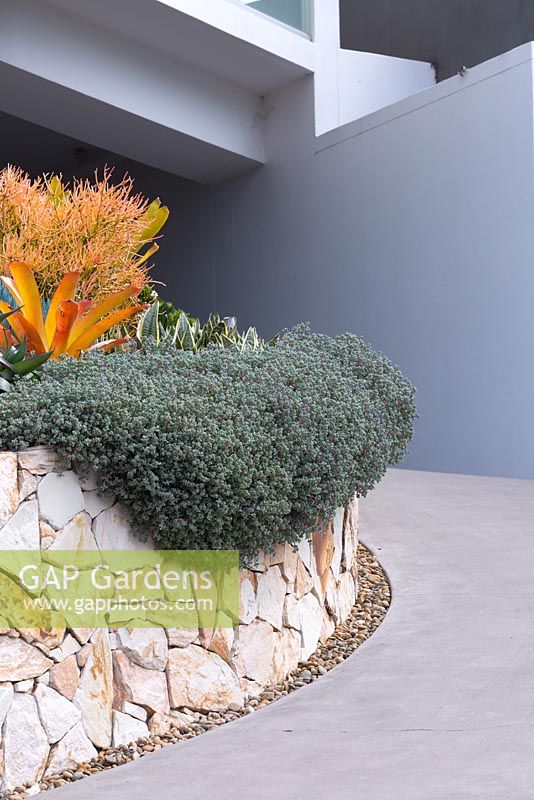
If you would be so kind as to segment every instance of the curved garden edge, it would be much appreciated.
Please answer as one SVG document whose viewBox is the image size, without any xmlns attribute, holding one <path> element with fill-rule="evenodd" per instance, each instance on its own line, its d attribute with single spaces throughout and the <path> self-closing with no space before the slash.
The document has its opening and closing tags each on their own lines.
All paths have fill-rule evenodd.
<svg viewBox="0 0 534 800">
<path fill-rule="evenodd" d="M 99 751 L 120 747 L 140 738 L 163 734 L 173 726 L 191 723 L 189 712 L 238 713 L 271 699 L 262 695 L 268 686 L 279 683 L 311 657 L 320 641 L 325 642 L 350 615 L 356 596 L 357 501 L 353 499 L 346 509 L 340 509 L 331 523 L 319 526 L 310 539 L 301 541 L 297 549 L 280 544 L 272 554 L 262 554 L 250 569 L 241 571 L 240 619 L 237 629 L 153 629 L 81 630 L 0 630 L 0 707 L 2 721 L 3 787 L 6 792 L 30 782 L 31 786 L 97 758 Z M 34 448 L 16 453 L 0 453 L 0 525 L 0 546 L 4 549 L 136 549 L 140 545 L 133 537 L 125 514 L 113 498 L 99 495 L 93 475 L 81 480 L 73 471 L 67 470 L 50 448 Z"/>
<path fill-rule="evenodd" d="M 56 775 L 6 794 L 4 800 L 21 800 L 35 793 L 61 787 L 106 770 L 113 769 L 146 756 L 165 747 L 187 741 L 268 706 L 300 688 L 313 682 L 346 660 L 374 633 L 384 619 L 391 601 L 391 590 L 386 573 L 372 552 L 360 543 L 357 547 L 357 560 L 359 592 L 355 603 L 346 621 L 337 626 L 334 632 L 306 661 L 302 663 L 281 682 L 266 687 L 258 697 L 251 699 L 243 709 L 221 713 L 215 712 L 201 713 L 183 709 L 181 713 L 181 723 L 177 719 L 170 729 L 164 727 L 134 742 L 101 750 L 97 758 Z"/>
</svg>

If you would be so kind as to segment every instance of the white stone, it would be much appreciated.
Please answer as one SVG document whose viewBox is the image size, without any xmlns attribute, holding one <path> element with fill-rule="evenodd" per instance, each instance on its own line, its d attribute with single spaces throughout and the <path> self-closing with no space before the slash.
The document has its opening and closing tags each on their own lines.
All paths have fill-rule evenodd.
<svg viewBox="0 0 534 800">
<path fill-rule="evenodd" d="M 45 550 L 49 549 L 55 540 L 57 533 L 54 528 L 44 521 L 40 519 L 39 523 L 40 545 L 41 550 Z"/>
<path fill-rule="evenodd" d="M 306 660 L 317 648 L 321 634 L 323 619 L 321 606 L 315 595 L 309 593 L 303 597 L 298 601 L 302 640 L 301 660 Z"/>
<path fill-rule="evenodd" d="M 220 711 L 226 709 L 230 703 L 242 704 L 242 694 L 237 676 L 223 659 L 216 654 L 205 650 L 196 644 L 186 648 L 173 648 L 169 654 L 168 676 L 171 706 L 175 708 L 183 706 L 200 711 Z"/>
<path fill-rule="evenodd" d="M 334 622 L 329 615 L 326 609 L 323 608 L 322 620 L 322 625 L 320 637 L 320 642 L 323 643 L 327 641 L 334 632 L 336 627 Z"/>
<path fill-rule="evenodd" d="M 38 482 L 36 476 L 26 470 L 20 469 L 18 476 L 18 482 L 19 502 L 23 501 L 36 492 Z"/>
<path fill-rule="evenodd" d="M 142 707 L 124 700 L 122 707 L 122 712 L 131 716 L 141 721 L 146 722 L 148 715 L 146 709 Z"/>
<path fill-rule="evenodd" d="M 218 627 L 214 629 L 209 642 L 205 648 L 218 655 L 231 666 L 233 666 L 232 651 L 235 638 L 234 628 L 228 627 Z M 221 616 L 220 614 L 216 620 L 220 625 Z"/>
<path fill-rule="evenodd" d="M 345 508 L 339 508 L 335 513 L 333 525 L 334 551 L 331 566 L 332 572 L 337 581 L 341 572 L 341 564 L 343 552 L 343 525 L 345 512 Z"/>
<path fill-rule="evenodd" d="M 176 722 L 170 715 L 154 714 L 149 721 L 148 726 L 149 733 L 153 736 L 161 736 L 167 734 L 171 726 L 176 724 Z"/>
<path fill-rule="evenodd" d="M 54 648 L 60 646 L 63 640 L 65 633 L 65 628 L 34 627 L 32 628 L 24 628 L 19 631 L 22 638 L 40 649 L 48 656 L 50 652 L 50 648 Z"/>
<path fill-rule="evenodd" d="M 169 646 L 174 647 L 186 647 L 198 640 L 198 628 L 167 628 L 166 631 Z"/>
<path fill-rule="evenodd" d="M 67 770 L 71 770 L 79 764 L 87 762 L 97 757 L 98 753 L 85 733 L 81 723 L 78 723 L 72 727 L 64 737 L 52 750 L 48 766 L 45 773 L 45 777 L 60 774 Z"/>
<path fill-rule="evenodd" d="M 18 682 L 14 684 L 14 690 L 17 692 L 21 692 L 23 693 L 31 691 L 33 689 L 34 683 L 33 679 L 29 679 L 27 680 Z"/>
<path fill-rule="evenodd" d="M 17 682 L 40 676 L 54 664 L 40 650 L 25 642 L 20 638 L 2 637 L 0 639 L 0 681 L 10 681 Z"/>
<path fill-rule="evenodd" d="M 35 691 L 34 696 L 38 706 L 39 715 L 50 744 L 55 744 L 76 724 L 81 721 L 81 712 L 75 705 L 53 689 L 39 682 Z"/>
<path fill-rule="evenodd" d="M 46 550 L 50 547 L 53 542 L 55 537 L 51 537 L 45 536 L 46 537 L 41 537 L 41 548 L 42 550 Z"/>
<path fill-rule="evenodd" d="M 18 475 L 17 470 L 17 457 L 16 453 L 8 452 L 0 452 L 0 526 L 7 522 L 15 512 L 18 506 L 19 502 Z"/>
<path fill-rule="evenodd" d="M 64 639 L 65 633 L 65 628 L 34 627 L 30 628 L 21 629 L 20 632 L 22 638 L 43 650 L 48 656 L 51 648 L 59 647 Z"/>
<path fill-rule="evenodd" d="M 344 568 L 352 573 L 354 577 L 357 577 L 357 558 L 358 536 L 358 499 L 354 498 L 347 506 L 347 512 L 345 529 L 344 534 L 344 558 L 343 562 Z"/>
<path fill-rule="evenodd" d="M 339 621 L 344 622 L 350 614 L 356 600 L 356 586 L 354 576 L 349 572 L 343 572 L 340 577 L 337 589 L 337 593 L 339 613 Z"/>
<path fill-rule="evenodd" d="M 69 632 L 60 646 L 60 647 L 51 650 L 50 655 L 56 662 L 59 662 L 78 652 L 81 648 L 80 644 Z"/>
<path fill-rule="evenodd" d="M 91 529 L 91 517 L 85 512 L 80 512 L 73 517 L 56 535 L 49 549 L 50 551 L 59 550 L 71 550 L 75 551 L 98 550 L 97 545 Z"/>
<path fill-rule="evenodd" d="M 97 474 L 91 467 L 84 476 L 80 477 L 80 483 L 82 490 L 87 491 L 93 491 L 97 489 L 98 483 L 97 478 Z"/>
<path fill-rule="evenodd" d="M 263 620 L 270 623 L 276 630 L 281 630 L 283 626 L 283 614 L 284 604 L 287 587 L 286 582 L 282 576 L 279 566 L 273 566 L 265 573 L 259 575 L 256 595 L 258 610 L 258 617 Z"/>
<path fill-rule="evenodd" d="M 121 628 L 116 630 L 117 649 L 121 649 L 133 663 L 145 668 L 155 670 L 165 670 L 168 654 L 167 636 L 162 628 Z"/>
<path fill-rule="evenodd" d="M 78 478 L 74 472 L 68 471 L 63 473 L 50 473 L 45 475 L 39 483 L 37 490 L 37 496 L 39 503 L 40 516 L 56 529 L 60 529 L 77 514 L 84 509 L 84 500 Z"/>
<path fill-rule="evenodd" d="M 12 683 L 0 683 L 0 730 L 11 706 L 13 698 L 13 688 Z"/>
<path fill-rule="evenodd" d="M 283 625 L 296 630 L 300 630 L 300 618 L 297 598 L 292 594 L 288 594 L 285 598 L 283 617 Z"/>
<path fill-rule="evenodd" d="M 114 496 L 102 494 L 98 491 L 84 491 L 85 510 L 89 513 L 92 518 L 96 517 L 103 511 L 110 508 L 114 504 L 115 500 Z"/>
<path fill-rule="evenodd" d="M 38 784 L 34 784 L 28 788 L 27 789 L 25 793 L 27 798 L 35 795 L 41 793 L 41 790 Z"/>
<path fill-rule="evenodd" d="M 80 678 L 80 671 L 78 667 L 76 655 L 73 654 L 51 668 L 48 674 L 49 678 L 49 685 L 58 692 L 69 700 L 73 700 L 76 692 L 79 686 Z"/>
<path fill-rule="evenodd" d="M 244 703 L 253 698 L 258 698 L 264 689 L 264 684 L 260 684 L 246 678 L 240 678 L 240 687 L 243 694 Z M 239 709 L 230 706 L 228 710 L 235 711 Z"/>
<path fill-rule="evenodd" d="M 97 629 L 91 637 L 92 647 L 81 673 L 80 684 L 73 701 L 81 711 L 83 725 L 85 732 L 94 745 L 98 747 L 109 747 L 111 743 L 111 716 L 113 696 L 113 673 L 109 634 L 106 629 Z"/>
<path fill-rule="evenodd" d="M 185 724 L 185 725 L 190 724 L 195 721 L 195 717 L 192 713 L 188 713 L 183 711 L 172 710 L 168 713 L 172 723 L 176 725 Z"/>
<path fill-rule="evenodd" d="M 341 617 L 339 604 L 337 584 L 331 572 L 328 580 L 325 601 L 326 599 L 326 605 L 336 625 L 340 623 Z"/>
<path fill-rule="evenodd" d="M 113 713 L 113 746 L 116 747 L 133 743 L 138 739 L 147 736 L 149 732 L 146 723 L 127 714 L 114 710 Z"/>
<path fill-rule="evenodd" d="M 291 587 L 295 581 L 296 573 L 297 561 L 299 557 L 296 549 L 291 544 L 285 544 L 284 549 L 284 559 L 280 566 L 282 574 Z"/>
<path fill-rule="evenodd" d="M 301 657 L 301 636 L 300 632 L 285 627 L 282 632 L 276 633 L 274 638 L 275 642 L 273 654 L 271 682 L 277 683 L 281 681 L 293 670 L 297 667 Z"/>
<path fill-rule="evenodd" d="M 27 782 L 33 783 L 40 780 L 45 768 L 49 752 L 49 746 L 47 737 L 41 725 L 35 699 L 31 694 L 15 694 L 9 711 L 6 717 L 4 729 L 4 765 L 3 786 L 4 790 L 9 790 Z"/>
<path fill-rule="evenodd" d="M 299 598 L 303 596 L 312 590 L 314 586 L 314 582 L 309 572 L 305 567 L 299 556 L 297 561 L 296 570 L 296 574 L 294 586 L 294 592 L 296 597 Z"/>
<path fill-rule="evenodd" d="M 113 704 L 115 709 L 121 710 L 125 701 L 142 706 L 152 712 L 168 714 L 169 710 L 169 703 L 166 674 L 157 670 L 149 670 L 132 663 L 122 650 L 113 651 L 113 667 L 114 689 Z"/>
<path fill-rule="evenodd" d="M 354 557 L 354 540 L 352 528 L 351 515 L 350 510 L 347 508 L 345 515 L 343 534 L 343 547 L 342 568 L 347 571 L 352 569 Z"/>
<path fill-rule="evenodd" d="M 314 561 L 311 543 L 310 539 L 304 538 L 299 541 L 297 548 L 297 552 L 303 564 L 306 568 L 311 575 L 313 571 L 312 562 Z"/>
<path fill-rule="evenodd" d="M 240 626 L 237 641 L 233 658 L 238 676 L 252 680 L 264 686 L 271 681 L 271 676 L 275 639 L 273 629 L 267 622 L 257 620 L 247 626 Z"/>
<path fill-rule="evenodd" d="M 99 514 L 94 523 L 94 529 L 95 537 L 98 547 L 102 550 L 145 550 L 153 549 L 153 544 L 150 540 L 146 541 L 141 541 L 133 536 L 129 520 L 125 511 L 119 504 L 117 504 Z"/>
<path fill-rule="evenodd" d="M 17 452 L 19 467 L 28 471 L 36 475 L 43 475 L 50 472 L 59 472 L 65 469 L 65 465 L 63 461 L 51 447 L 45 446 L 37 446 Z"/>
<path fill-rule="evenodd" d="M 249 570 L 255 572 L 262 572 L 266 571 L 267 567 L 267 560 L 264 552 L 260 550 L 254 557 L 247 565 Z"/>
<path fill-rule="evenodd" d="M 269 567 L 282 564 L 284 560 L 285 554 L 285 545 L 280 543 L 273 546 L 272 552 L 266 552 L 264 555 L 266 566 Z"/>
<path fill-rule="evenodd" d="M 85 645 L 90 639 L 94 632 L 95 628 L 73 628 L 72 632 L 75 637 L 81 645 Z"/>
<path fill-rule="evenodd" d="M 0 550 L 34 550 L 39 551 L 40 547 L 39 521 L 38 514 L 38 505 L 36 500 L 28 500 L 21 504 L 11 518 L 0 531 Z"/>
<path fill-rule="evenodd" d="M 80 669 L 84 667 L 86 663 L 92 648 L 91 643 L 87 643 L 82 645 L 80 651 L 76 655 L 77 664 Z"/>
<path fill-rule="evenodd" d="M 240 587 L 240 603 L 239 620 L 241 624 L 250 624 L 258 615 L 258 607 L 254 587 L 249 577 L 245 576 L 241 576 Z"/>
</svg>

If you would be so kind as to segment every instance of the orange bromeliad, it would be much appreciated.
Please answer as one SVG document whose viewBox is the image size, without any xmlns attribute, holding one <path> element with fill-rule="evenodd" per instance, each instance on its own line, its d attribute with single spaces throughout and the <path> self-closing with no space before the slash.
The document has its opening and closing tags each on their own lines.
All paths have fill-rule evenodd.
<svg viewBox="0 0 534 800">
<path fill-rule="evenodd" d="M 45 318 L 43 311 L 40 293 L 31 267 L 27 263 L 14 261 L 9 266 L 12 277 L 1 276 L 0 278 L 13 297 L 17 306 L 9 318 L 9 323 L 18 339 L 27 341 L 28 348 L 38 354 L 52 352 L 52 359 L 64 354 L 78 357 L 82 351 L 95 348 L 107 350 L 125 342 L 125 338 L 93 343 L 113 327 L 123 322 L 134 314 L 145 309 L 147 305 L 137 305 L 119 308 L 125 301 L 139 293 L 139 288 L 131 286 L 115 292 L 95 305 L 89 300 L 74 301 L 81 271 L 73 271 L 65 274 L 56 289 Z M 0 312 L 4 313 L 14 310 L 7 302 L 0 302 Z"/>
</svg>

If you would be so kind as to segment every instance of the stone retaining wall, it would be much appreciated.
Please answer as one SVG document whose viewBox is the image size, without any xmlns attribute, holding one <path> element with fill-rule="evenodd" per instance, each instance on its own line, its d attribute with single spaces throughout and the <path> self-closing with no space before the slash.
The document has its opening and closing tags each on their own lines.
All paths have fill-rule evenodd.
<svg viewBox="0 0 534 800">
<path fill-rule="evenodd" d="M 303 540 L 295 551 L 290 545 L 279 546 L 273 555 L 261 555 L 252 569 L 241 571 L 240 620 L 235 629 L 136 629 L 14 630 L 0 627 L 0 711 L 2 788 L 7 789 L 67 770 L 96 756 L 96 748 L 126 744 L 151 732 L 161 733 L 186 710 L 237 710 L 269 684 L 282 680 L 300 661 L 306 660 L 349 614 L 356 596 L 357 501 L 347 507 L 338 511 L 333 521 L 313 534 L 311 541 Z M 137 549 L 151 546 L 133 539 L 126 515 L 113 498 L 99 495 L 94 477 L 82 480 L 72 471 L 67 471 L 50 448 L 34 448 L 16 453 L 0 452 L 0 549 Z"/>
</svg>

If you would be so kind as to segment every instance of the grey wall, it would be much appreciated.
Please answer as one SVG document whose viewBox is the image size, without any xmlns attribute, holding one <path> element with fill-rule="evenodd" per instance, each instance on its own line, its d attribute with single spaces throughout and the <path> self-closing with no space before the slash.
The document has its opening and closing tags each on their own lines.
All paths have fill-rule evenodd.
<svg viewBox="0 0 534 800">
<path fill-rule="evenodd" d="M 534 3 L 530 0 L 340 0 L 342 46 L 346 48 L 437 63 L 439 80 L 455 75 L 461 66 L 473 66 L 534 39 Z"/>
<path fill-rule="evenodd" d="M 534 477 L 534 364 L 534 163 L 532 54 L 529 48 L 441 85 L 316 140 L 313 134 L 313 85 L 307 78 L 266 100 L 268 165 L 212 190 L 91 148 L 10 117 L 0 116 L 0 164 L 12 161 L 33 172 L 62 170 L 65 175 L 85 175 L 107 162 L 131 172 L 140 191 L 161 196 L 174 212 L 160 251 L 155 277 L 164 280 L 174 301 L 203 316 L 213 309 L 238 315 L 241 325 L 256 324 L 265 336 L 307 319 L 315 330 L 334 334 L 351 329 L 396 361 L 417 386 L 420 417 L 408 467 L 446 471 Z"/>
<path fill-rule="evenodd" d="M 356 332 L 397 362 L 418 388 L 419 420 L 408 467 L 441 471 L 534 477 L 534 200 L 532 63 L 525 50 L 514 59 L 504 59 L 491 76 L 486 67 L 464 79 L 456 78 L 322 138 L 316 153 L 311 131 L 311 86 L 306 79 L 268 102 L 269 164 L 263 169 L 218 188 L 216 200 L 217 289 L 219 301 L 234 309 L 243 323 L 255 322 L 266 335 L 306 319 L 317 330 L 332 334 L 348 330 Z"/>
<path fill-rule="evenodd" d="M 160 243 L 160 250 L 155 257 L 156 266 L 152 274 L 155 280 L 164 282 L 166 286 L 160 288 L 161 294 L 192 313 L 204 317 L 215 308 L 213 271 L 211 190 L 207 187 L 127 159 L 119 155 L 102 151 L 47 129 L 0 112 L 0 169 L 8 163 L 18 165 L 34 176 L 44 172 L 61 172 L 66 179 L 91 177 L 96 169 L 100 170 L 106 165 L 115 166 L 115 176 L 122 177 L 126 172 L 134 178 L 136 190 L 151 198 L 159 196 L 171 209 L 171 215 Z"/>
</svg>

